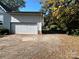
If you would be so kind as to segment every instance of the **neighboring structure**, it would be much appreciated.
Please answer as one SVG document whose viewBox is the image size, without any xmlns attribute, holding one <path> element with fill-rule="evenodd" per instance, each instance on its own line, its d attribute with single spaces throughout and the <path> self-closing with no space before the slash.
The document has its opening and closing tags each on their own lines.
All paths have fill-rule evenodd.
<svg viewBox="0 0 79 59">
<path fill-rule="evenodd" d="M 11 33 L 20 34 L 37 34 L 42 32 L 42 25 L 44 21 L 43 16 L 41 12 L 10 12 L 13 10 L 11 10 L 5 6 L 5 5 L 0 2 L 0 21 L 1 19 L 3 23 L 3 27 L 10 30 Z"/>
</svg>

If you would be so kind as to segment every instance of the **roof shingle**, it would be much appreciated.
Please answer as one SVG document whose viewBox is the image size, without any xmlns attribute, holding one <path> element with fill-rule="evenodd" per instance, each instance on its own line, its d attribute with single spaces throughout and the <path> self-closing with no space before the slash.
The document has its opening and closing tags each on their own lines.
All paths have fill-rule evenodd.
<svg viewBox="0 0 79 59">
<path fill-rule="evenodd" d="M 9 12 L 13 11 L 5 5 L 1 2 L 0 1 L 0 5 L 8 12 Z"/>
</svg>

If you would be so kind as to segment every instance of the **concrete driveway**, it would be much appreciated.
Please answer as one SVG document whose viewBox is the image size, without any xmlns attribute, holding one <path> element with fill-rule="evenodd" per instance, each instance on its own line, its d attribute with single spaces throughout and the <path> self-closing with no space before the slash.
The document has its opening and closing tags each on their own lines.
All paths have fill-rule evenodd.
<svg viewBox="0 0 79 59">
<path fill-rule="evenodd" d="M 54 34 L 52 35 L 12 35 L 6 36 L 0 39 L 0 59 L 69 59 L 78 58 L 79 56 L 79 47 L 78 49 L 79 45 L 78 42 L 79 44 L 79 37 L 70 36 L 62 34 Z"/>
</svg>

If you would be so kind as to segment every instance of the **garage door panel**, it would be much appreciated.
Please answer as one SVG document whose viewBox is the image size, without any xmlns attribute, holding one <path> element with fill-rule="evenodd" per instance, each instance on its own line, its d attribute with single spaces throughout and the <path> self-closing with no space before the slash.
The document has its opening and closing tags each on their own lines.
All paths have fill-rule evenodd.
<svg viewBox="0 0 79 59">
<path fill-rule="evenodd" d="M 17 34 L 37 34 L 38 32 L 37 28 L 37 24 L 35 22 L 34 24 L 32 23 L 28 24 L 27 22 L 26 24 L 18 23 L 20 24 L 12 23 L 12 28 L 13 26 L 12 31 L 13 32 Z"/>
</svg>

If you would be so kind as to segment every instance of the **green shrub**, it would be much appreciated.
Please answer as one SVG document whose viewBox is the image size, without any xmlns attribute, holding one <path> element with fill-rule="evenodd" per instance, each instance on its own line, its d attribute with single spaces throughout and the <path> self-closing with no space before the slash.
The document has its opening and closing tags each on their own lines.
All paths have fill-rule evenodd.
<svg viewBox="0 0 79 59">
<path fill-rule="evenodd" d="M 0 35 L 8 35 L 9 34 L 9 30 L 4 28 L 3 28 L 1 29 L 0 30 Z"/>
</svg>

